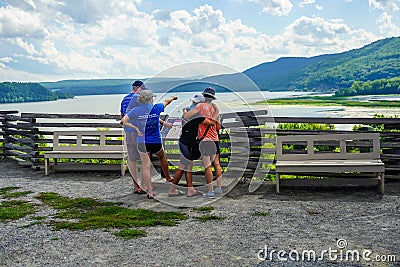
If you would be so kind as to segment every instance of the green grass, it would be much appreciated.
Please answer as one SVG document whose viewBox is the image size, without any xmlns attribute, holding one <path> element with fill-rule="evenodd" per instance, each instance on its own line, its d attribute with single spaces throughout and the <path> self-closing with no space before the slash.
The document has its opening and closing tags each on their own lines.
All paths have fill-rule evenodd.
<svg viewBox="0 0 400 267">
<path fill-rule="evenodd" d="M 0 221 L 3 222 L 13 221 L 27 216 L 35 213 L 37 209 L 35 204 L 25 201 L 15 200 L 11 200 L 13 201 L 5 201 L 1 203 L 0 204 Z"/>
<path fill-rule="evenodd" d="M 8 187 L 0 188 L 0 195 L 3 195 L 8 194 L 9 190 L 10 191 L 16 190 L 21 188 L 20 187 L 12 186 L 10 187 Z"/>
<path fill-rule="evenodd" d="M 48 192 L 39 194 L 36 198 L 48 205 L 56 209 L 62 210 L 53 217 L 59 220 L 55 220 L 50 224 L 56 229 L 82 230 L 93 229 L 110 229 L 115 228 L 125 230 L 136 227 L 165 226 L 173 226 L 178 225 L 179 221 L 187 219 L 187 215 L 177 212 L 159 212 L 143 209 L 131 209 L 120 207 L 120 203 L 102 202 L 89 198 L 76 198 L 74 199 L 61 196 L 55 193 Z M 130 235 L 127 233 L 135 231 L 131 230 L 120 233 L 120 235 Z M 145 234 L 140 231 L 134 235 L 142 236 Z"/>
<path fill-rule="evenodd" d="M 21 192 L 18 192 L 8 193 L 3 196 L 6 198 L 17 198 L 25 196 L 29 194 L 34 193 L 33 191 L 25 191 Z"/>
<path fill-rule="evenodd" d="M 270 212 L 264 212 L 258 211 L 254 211 L 253 216 L 267 216 L 271 215 Z"/>
<path fill-rule="evenodd" d="M 200 212 L 210 212 L 214 210 L 214 207 L 210 206 L 205 206 L 203 207 L 199 207 L 193 208 L 193 211 Z"/>
<path fill-rule="evenodd" d="M 284 105 L 305 105 L 328 106 L 337 105 L 346 106 L 350 106 L 371 107 L 392 107 L 396 108 L 396 107 L 400 106 L 400 101 L 387 101 L 383 100 L 370 102 L 366 101 L 355 101 L 348 97 L 323 96 L 306 96 L 308 97 L 288 98 L 271 99 L 267 101 L 261 101 L 254 104 L 261 104 Z"/>
<path fill-rule="evenodd" d="M 116 236 L 121 237 L 125 239 L 130 239 L 135 238 L 142 237 L 146 236 L 146 232 L 142 230 L 132 229 L 125 229 L 118 232 L 112 233 Z"/>
<path fill-rule="evenodd" d="M 43 192 L 34 197 L 47 205 L 57 210 L 57 213 L 53 215 L 53 219 L 49 222 L 43 221 L 48 218 L 44 216 L 32 216 L 32 222 L 20 227 L 25 228 L 39 224 L 46 224 L 51 226 L 55 229 L 81 230 L 96 229 L 110 230 L 116 229 L 120 230 L 112 234 L 127 239 L 146 236 L 146 232 L 142 229 L 134 229 L 141 227 L 164 226 L 175 226 L 181 221 L 189 218 L 185 213 L 177 212 L 160 212 L 143 209 L 132 209 L 121 207 L 122 203 L 104 202 L 91 198 L 68 198 L 52 192 Z M 0 202 L 0 222 L 6 222 L 16 220 L 34 214 L 37 210 L 37 205 L 26 201 L 16 200 Z M 32 193 L 31 191 L 8 193 L 20 187 L 7 187 L 0 189 L 0 193 L 4 196 L 20 197 Z"/>
</svg>

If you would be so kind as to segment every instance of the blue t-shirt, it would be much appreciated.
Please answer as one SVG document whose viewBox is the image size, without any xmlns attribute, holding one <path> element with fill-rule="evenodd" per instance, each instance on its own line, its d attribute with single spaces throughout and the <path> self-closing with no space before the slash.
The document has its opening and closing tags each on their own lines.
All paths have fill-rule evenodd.
<svg viewBox="0 0 400 267">
<path fill-rule="evenodd" d="M 121 102 L 121 106 L 120 111 L 123 115 L 125 115 L 133 108 L 137 106 L 138 106 L 138 99 L 139 95 L 132 92 L 131 93 L 125 96 Z"/>
<path fill-rule="evenodd" d="M 131 110 L 139 105 L 138 99 L 139 95 L 137 94 L 131 93 L 126 96 L 123 99 L 121 103 L 121 111 L 123 115 L 125 115 L 131 111 Z M 136 132 L 134 129 L 126 126 L 124 126 L 124 130 L 127 132 Z M 134 123 L 131 117 L 129 123 L 135 124 Z"/>
<path fill-rule="evenodd" d="M 143 136 L 137 136 L 137 142 L 139 143 L 154 144 L 158 144 L 162 143 L 160 128 L 160 115 L 164 110 L 164 104 L 162 103 L 154 104 L 149 103 L 145 104 L 140 104 L 135 108 L 133 109 L 127 114 L 132 121 L 134 125 L 138 127 L 143 134 Z"/>
</svg>

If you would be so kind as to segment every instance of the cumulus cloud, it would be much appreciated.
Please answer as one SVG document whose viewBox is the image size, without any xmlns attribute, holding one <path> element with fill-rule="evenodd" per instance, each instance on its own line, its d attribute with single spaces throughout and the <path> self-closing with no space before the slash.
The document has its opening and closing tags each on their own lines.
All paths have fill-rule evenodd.
<svg viewBox="0 0 400 267">
<path fill-rule="evenodd" d="M 278 16 L 287 16 L 291 11 L 293 7 L 292 1 L 288 0 L 247 0 L 245 1 L 251 2 L 255 2 L 260 4 L 263 6 L 262 11 L 271 15 Z"/>
<path fill-rule="evenodd" d="M 307 5 L 314 4 L 315 2 L 315 0 L 305 0 L 300 3 L 299 4 L 300 7 L 303 7 Z"/>
<path fill-rule="evenodd" d="M 341 20 L 339 19 L 327 20 L 320 17 L 310 17 L 302 16 L 287 27 L 286 31 L 284 34 L 284 40 L 290 40 L 286 47 L 293 48 L 297 51 L 302 54 L 312 55 L 326 53 L 332 53 L 340 51 L 345 51 L 355 47 L 359 47 L 368 42 L 377 38 L 373 34 L 369 33 L 364 30 L 352 29 Z M 284 47 L 286 45 L 280 44 Z"/>
<path fill-rule="evenodd" d="M 374 8 L 386 11 L 386 12 L 391 13 L 399 10 L 399 8 L 397 4 L 400 1 L 396 0 L 369 0 L 369 5 Z"/>
<path fill-rule="evenodd" d="M 375 38 L 367 31 L 352 29 L 341 20 L 327 20 L 317 17 L 300 17 L 287 26 L 285 31 L 270 36 L 244 23 L 239 19 L 228 19 L 223 11 L 207 4 L 188 10 L 167 10 L 157 9 L 148 13 L 139 10 L 136 5 L 141 1 L 121 0 L 78 1 L 60 0 L 7 0 L 8 5 L 0 8 L 0 74 L 4 77 L 16 77 L 39 80 L 38 69 L 46 69 L 46 78 L 51 79 L 56 77 L 91 78 L 148 76 L 161 70 L 178 64 L 198 61 L 217 62 L 242 70 L 263 62 L 274 60 L 282 56 L 309 56 L 346 50 L 367 43 Z M 271 15 L 284 16 L 288 15 L 293 7 L 289 0 L 242 0 L 260 3 L 264 11 Z M 35 69 L 31 75 L 22 71 L 27 66 L 13 69 L 9 66 L 28 64 Z M 395 31 L 394 24 L 387 15 L 381 19 Z M 303 4 L 313 4 L 314 0 L 304 0 Z"/>
<path fill-rule="evenodd" d="M 20 9 L 13 7 L 7 6 L 5 7 L 0 7 L 0 35 L 4 38 L 24 37 L 35 38 L 39 39 L 45 37 L 47 33 L 46 28 L 43 24 L 40 18 L 37 14 L 31 14 L 27 12 Z"/>
<path fill-rule="evenodd" d="M 380 19 L 378 20 L 381 24 L 381 27 L 380 25 L 379 29 L 382 34 L 387 34 L 393 36 L 400 36 L 400 27 L 395 24 L 392 20 L 392 16 L 387 13 L 388 12 L 383 12 Z"/>
</svg>

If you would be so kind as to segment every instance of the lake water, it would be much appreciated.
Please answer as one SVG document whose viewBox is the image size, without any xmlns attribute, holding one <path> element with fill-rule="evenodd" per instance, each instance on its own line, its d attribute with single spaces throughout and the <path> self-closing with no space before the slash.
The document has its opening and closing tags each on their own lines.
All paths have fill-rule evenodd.
<svg viewBox="0 0 400 267">
<path fill-rule="evenodd" d="M 220 107 L 220 113 L 225 113 L 238 111 L 266 109 L 274 116 L 324 117 L 372 117 L 375 113 L 389 115 L 399 114 L 400 109 L 392 108 L 377 108 L 329 106 L 302 106 L 250 105 L 252 103 L 259 101 L 284 97 L 291 97 L 310 94 L 303 92 L 241 92 L 237 93 L 217 93 L 217 100 L 214 102 Z M 121 100 L 125 95 L 118 94 L 114 95 L 102 95 L 80 96 L 70 99 L 53 101 L 21 103 L 0 104 L 0 110 L 17 110 L 22 113 L 47 113 L 58 114 L 62 113 L 71 114 L 119 114 L 119 109 Z M 182 108 L 190 104 L 189 99 L 195 94 L 192 92 L 181 92 L 177 94 L 178 100 L 167 107 L 166 112 L 172 116 L 181 116 Z M 161 102 L 173 94 L 156 94 L 155 101 Z"/>
</svg>

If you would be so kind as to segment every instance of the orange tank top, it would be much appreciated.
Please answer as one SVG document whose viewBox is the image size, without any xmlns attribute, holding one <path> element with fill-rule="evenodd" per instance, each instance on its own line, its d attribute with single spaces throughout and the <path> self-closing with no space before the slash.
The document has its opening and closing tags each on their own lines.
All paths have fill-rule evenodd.
<svg viewBox="0 0 400 267">
<path fill-rule="evenodd" d="M 199 111 L 199 115 L 211 119 L 213 119 L 217 112 L 212 103 L 200 103 L 196 105 L 196 107 Z M 204 141 L 219 141 L 218 132 L 216 126 L 217 125 L 211 125 L 205 136 Z M 202 123 L 198 125 L 198 138 L 202 138 L 208 126 Z M 220 118 L 218 113 L 218 115 L 218 122 Z"/>
</svg>

